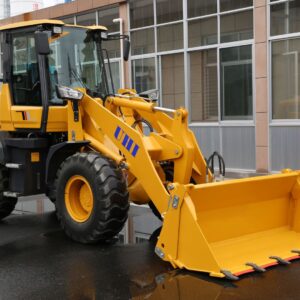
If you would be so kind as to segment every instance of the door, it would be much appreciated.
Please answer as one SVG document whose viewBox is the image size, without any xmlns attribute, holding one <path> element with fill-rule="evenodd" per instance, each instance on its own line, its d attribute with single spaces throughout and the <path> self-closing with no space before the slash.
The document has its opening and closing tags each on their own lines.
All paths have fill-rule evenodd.
<svg viewBox="0 0 300 300">
<path fill-rule="evenodd" d="M 12 34 L 12 68 L 11 85 L 12 103 L 11 114 L 13 123 L 15 128 L 39 129 L 41 127 L 42 111 L 42 107 L 41 90 L 39 70 L 35 45 L 34 32 L 20 32 Z"/>
</svg>

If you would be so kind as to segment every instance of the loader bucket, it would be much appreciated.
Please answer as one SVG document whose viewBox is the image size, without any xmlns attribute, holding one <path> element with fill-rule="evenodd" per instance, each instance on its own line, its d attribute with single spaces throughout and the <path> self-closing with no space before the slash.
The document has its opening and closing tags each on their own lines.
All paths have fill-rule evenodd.
<svg viewBox="0 0 300 300">
<path fill-rule="evenodd" d="M 166 213 L 162 230 L 156 248 L 156 253 L 165 260 L 169 261 L 176 267 L 197 271 L 208 272 L 212 276 L 238 279 L 239 275 L 253 271 L 264 272 L 266 267 L 277 264 L 289 264 L 290 260 L 300 258 L 300 174 L 296 172 L 289 173 L 197 185 L 187 185 L 184 189 L 178 184 L 172 193 L 172 204 Z M 174 196 L 177 201 L 174 205 Z"/>
</svg>

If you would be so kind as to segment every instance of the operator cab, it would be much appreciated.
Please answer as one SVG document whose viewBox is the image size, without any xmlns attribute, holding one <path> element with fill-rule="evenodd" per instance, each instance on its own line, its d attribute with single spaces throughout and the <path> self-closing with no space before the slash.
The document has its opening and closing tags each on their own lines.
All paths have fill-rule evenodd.
<svg viewBox="0 0 300 300">
<path fill-rule="evenodd" d="M 56 87 L 63 86 L 74 89 L 81 88 L 90 96 L 104 99 L 108 95 L 115 93 L 107 53 L 103 46 L 103 41 L 108 41 L 112 39 L 125 39 L 126 60 L 129 50 L 127 36 L 108 36 L 106 27 L 100 26 L 84 27 L 64 24 L 62 21 L 44 20 L 33 21 L 18 23 L 6 26 L 0 27 L 0 33 L 2 37 L 3 65 L 3 83 L 9 87 L 9 101 L 12 106 L 12 111 L 21 112 L 22 116 L 16 116 L 17 120 L 11 120 L 15 128 L 27 128 L 38 129 L 43 132 L 47 131 L 47 123 L 51 107 L 60 106 L 65 106 L 66 102 L 60 98 Z M 28 122 L 28 118 L 34 119 L 31 128 Z M 0 124 L 3 122 L 0 112 Z M 25 120 L 26 126 L 21 125 Z"/>
</svg>

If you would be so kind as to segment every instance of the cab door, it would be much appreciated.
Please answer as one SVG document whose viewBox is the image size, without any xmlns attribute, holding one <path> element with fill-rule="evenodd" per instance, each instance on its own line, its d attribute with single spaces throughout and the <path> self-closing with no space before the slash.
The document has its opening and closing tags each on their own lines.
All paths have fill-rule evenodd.
<svg viewBox="0 0 300 300">
<path fill-rule="evenodd" d="M 11 116 L 13 124 L 16 129 L 41 129 L 41 123 L 43 110 L 41 92 L 41 88 L 39 68 L 35 44 L 34 32 L 21 32 L 11 33 L 11 46 L 12 50 L 11 61 L 12 66 L 11 83 L 12 104 L 11 111 Z"/>
</svg>

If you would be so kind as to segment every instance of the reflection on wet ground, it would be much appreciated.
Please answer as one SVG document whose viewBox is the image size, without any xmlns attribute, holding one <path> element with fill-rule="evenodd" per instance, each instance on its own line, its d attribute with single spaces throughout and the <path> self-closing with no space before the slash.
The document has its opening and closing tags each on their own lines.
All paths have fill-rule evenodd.
<svg viewBox="0 0 300 300">
<path fill-rule="evenodd" d="M 288 266 L 276 267 L 263 274 L 251 274 L 243 277 L 237 282 L 211 278 L 204 274 L 173 270 L 170 265 L 160 260 L 153 252 L 154 243 L 147 241 L 153 230 L 160 227 L 160 222 L 152 217 L 151 212 L 145 208 L 132 208 L 127 226 L 123 231 L 120 239 L 132 243 L 124 245 L 117 239 L 103 244 L 88 246 L 75 243 L 68 239 L 59 228 L 55 215 L 51 213 L 41 215 L 13 216 L 0 223 L 0 299 L 173 299 L 288 299 L 299 299 L 300 291 L 299 279 L 300 275 L 300 262 L 297 261 Z M 151 237 L 155 241 L 155 233 Z"/>
</svg>

